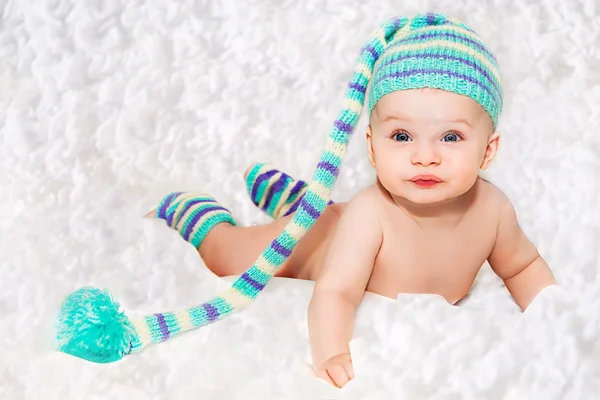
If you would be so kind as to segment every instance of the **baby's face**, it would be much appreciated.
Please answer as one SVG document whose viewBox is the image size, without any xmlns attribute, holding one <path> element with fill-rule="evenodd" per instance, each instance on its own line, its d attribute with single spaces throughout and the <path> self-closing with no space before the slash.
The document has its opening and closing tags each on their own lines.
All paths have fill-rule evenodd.
<svg viewBox="0 0 600 400">
<path fill-rule="evenodd" d="M 494 133 L 492 120 L 482 107 L 476 102 L 468 97 L 437 89 L 418 89 L 393 92 L 382 97 L 373 111 L 367 133 L 367 142 L 370 158 L 376 169 L 381 184 L 393 195 L 398 196 L 417 204 L 432 204 L 446 201 L 461 195 L 468 191 L 476 181 L 480 168 L 486 168 L 494 157 L 498 142 L 498 135 Z M 424 180 L 419 180 L 419 175 L 430 175 Z M 433 179 L 436 183 L 426 179 Z"/>
</svg>

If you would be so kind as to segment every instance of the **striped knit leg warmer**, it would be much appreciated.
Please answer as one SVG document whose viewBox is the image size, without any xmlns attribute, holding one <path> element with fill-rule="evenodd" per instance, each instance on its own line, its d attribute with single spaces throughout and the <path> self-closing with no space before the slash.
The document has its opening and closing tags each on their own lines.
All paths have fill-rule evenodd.
<svg viewBox="0 0 600 400">
<path fill-rule="evenodd" d="M 164 197 L 157 208 L 155 216 L 166 221 L 167 225 L 179 232 L 183 239 L 191 243 L 194 247 L 198 248 L 203 240 L 211 229 L 216 225 L 220 223 L 226 222 L 235 226 L 236 224 L 229 210 L 221 206 L 213 197 L 203 194 L 188 192 L 173 192 Z"/>
<path fill-rule="evenodd" d="M 248 174 L 245 180 L 247 191 L 253 203 L 268 215 L 275 219 L 292 214 L 296 210 L 307 190 L 308 184 L 302 180 L 295 180 L 289 175 L 275 168 L 272 164 L 264 163 L 257 163 L 252 165 Z M 329 201 L 328 204 L 333 204 L 335 201 Z"/>
</svg>

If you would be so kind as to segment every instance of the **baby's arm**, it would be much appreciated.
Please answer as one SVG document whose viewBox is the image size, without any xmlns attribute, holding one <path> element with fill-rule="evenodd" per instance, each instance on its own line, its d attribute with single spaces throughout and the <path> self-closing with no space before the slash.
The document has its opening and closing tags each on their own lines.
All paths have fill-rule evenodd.
<svg viewBox="0 0 600 400">
<path fill-rule="evenodd" d="M 557 284 L 550 269 L 535 247 L 529 240 L 519 226 L 513 205 L 506 196 L 502 193 L 499 208 L 500 218 L 495 245 L 488 261 L 490 265 L 497 275 L 504 280 L 505 285 L 518 305 L 524 311 L 541 290 L 550 285 Z"/>
<path fill-rule="evenodd" d="M 382 234 L 374 199 L 374 194 L 367 188 L 359 193 L 348 203 L 341 216 L 331 239 L 320 275 L 316 282 L 308 313 L 308 324 L 314 371 L 319 376 L 327 380 L 327 375 L 340 387 L 353 377 L 349 353 L 349 342 L 352 336 L 356 309 L 362 300 L 373 269 L 375 259 L 382 242 Z M 339 362 L 333 364 L 334 371 L 329 370 L 331 363 L 324 364 L 335 356 Z M 344 376 L 331 376 L 333 373 Z"/>
</svg>

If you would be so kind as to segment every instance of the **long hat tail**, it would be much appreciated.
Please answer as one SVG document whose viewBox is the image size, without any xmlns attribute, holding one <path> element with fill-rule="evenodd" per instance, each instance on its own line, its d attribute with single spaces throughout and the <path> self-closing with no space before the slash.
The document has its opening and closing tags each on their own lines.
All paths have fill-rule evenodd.
<svg viewBox="0 0 600 400">
<path fill-rule="evenodd" d="M 70 294 L 64 301 L 58 318 L 57 343 L 60 351 L 95 362 L 110 362 L 118 360 L 126 355 L 140 350 L 152 343 L 159 343 L 183 333 L 219 320 L 251 303 L 265 287 L 277 270 L 287 259 L 296 245 L 327 207 L 333 187 L 337 179 L 348 145 L 363 109 L 368 85 L 372 76 L 375 63 L 395 34 L 407 24 L 409 18 L 402 17 L 385 20 L 361 49 L 355 70 L 347 88 L 341 111 L 334 122 L 325 147 L 306 192 L 293 217 L 279 236 L 272 241 L 251 267 L 240 276 L 229 289 L 201 305 L 177 312 L 163 312 L 129 319 L 119 307 L 118 303 L 105 291 L 89 287 L 82 288 Z"/>
</svg>

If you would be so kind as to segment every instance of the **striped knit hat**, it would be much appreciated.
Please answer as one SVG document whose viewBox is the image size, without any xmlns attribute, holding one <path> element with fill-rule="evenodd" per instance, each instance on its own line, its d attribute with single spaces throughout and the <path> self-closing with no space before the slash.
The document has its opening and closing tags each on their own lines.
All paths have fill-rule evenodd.
<svg viewBox="0 0 600 400">
<path fill-rule="evenodd" d="M 201 304 L 187 309 L 130 317 L 124 313 L 107 292 L 94 288 L 82 288 L 69 295 L 64 301 L 58 318 L 57 341 L 60 350 L 94 362 L 111 362 L 138 351 L 153 343 L 159 343 L 185 332 L 219 320 L 251 303 L 262 291 L 278 269 L 289 257 L 297 244 L 327 207 L 348 145 L 362 111 L 368 85 L 372 82 L 368 107 L 370 112 L 381 97 L 393 91 L 429 87 L 438 88 L 471 97 L 485 109 L 496 125 L 502 106 L 502 96 L 498 66 L 493 56 L 474 32 L 458 21 L 439 14 L 425 14 L 410 19 L 405 17 L 393 18 L 383 22 L 361 50 L 355 70 L 347 89 L 341 112 L 335 120 L 319 162 L 293 217 L 287 224 L 280 235 L 272 241 L 250 268 L 241 275 L 228 290 Z"/>
<path fill-rule="evenodd" d="M 399 18 L 393 20 L 393 25 L 399 27 L 388 42 L 382 41 L 367 44 L 364 50 L 370 53 L 371 58 L 377 58 L 372 79 L 365 73 L 361 84 L 371 81 L 371 87 L 368 104 L 369 114 L 382 96 L 395 91 L 428 87 L 441 89 L 470 97 L 484 108 L 491 117 L 495 127 L 502 109 L 502 98 L 501 77 L 497 61 L 491 52 L 474 31 L 461 22 L 440 14 L 429 13 L 424 15 L 419 15 L 411 19 Z"/>
</svg>

